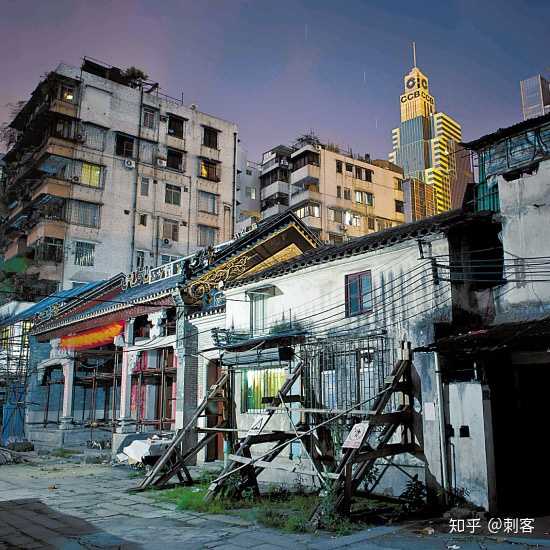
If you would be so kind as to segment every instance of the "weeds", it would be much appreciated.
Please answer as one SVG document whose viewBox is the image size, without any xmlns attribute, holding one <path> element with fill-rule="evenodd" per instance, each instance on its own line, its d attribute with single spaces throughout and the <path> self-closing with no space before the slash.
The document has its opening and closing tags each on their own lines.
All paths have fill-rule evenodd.
<svg viewBox="0 0 550 550">
<path fill-rule="evenodd" d="M 82 452 L 78 450 L 61 448 L 56 448 L 51 452 L 51 456 L 59 458 L 68 458 L 73 456 L 82 454 Z"/>
</svg>

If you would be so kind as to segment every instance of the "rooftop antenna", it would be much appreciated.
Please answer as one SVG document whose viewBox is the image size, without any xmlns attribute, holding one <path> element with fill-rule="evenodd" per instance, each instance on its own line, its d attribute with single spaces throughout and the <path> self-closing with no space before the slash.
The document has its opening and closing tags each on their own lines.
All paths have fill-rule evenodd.
<svg viewBox="0 0 550 550">
<path fill-rule="evenodd" d="M 413 67 L 415 67 L 417 66 L 416 61 L 416 46 L 414 40 L 412 43 L 413 61 Z"/>
</svg>

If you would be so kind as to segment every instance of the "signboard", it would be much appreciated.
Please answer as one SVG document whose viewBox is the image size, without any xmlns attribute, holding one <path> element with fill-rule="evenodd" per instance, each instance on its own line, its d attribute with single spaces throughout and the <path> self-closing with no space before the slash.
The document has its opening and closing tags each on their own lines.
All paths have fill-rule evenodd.
<svg viewBox="0 0 550 550">
<path fill-rule="evenodd" d="M 181 258 L 172 262 L 153 268 L 146 267 L 142 270 L 134 271 L 124 277 L 122 285 L 123 290 L 144 284 L 149 284 L 181 274 L 184 270 L 185 259 Z"/>
<path fill-rule="evenodd" d="M 406 102 L 421 97 L 429 103 L 434 104 L 434 98 L 428 93 L 421 90 L 416 90 L 416 91 L 401 95 L 400 98 L 401 104 Z"/>
<path fill-rule="evenodd" d="M 85 331 L 72 335 L 66 336 L 62 336 L 60 342 L 60 347 L 64 349 L 81 350 L 93 348 L 113 343 L 114 338 L 122 333 L 124 329 L 124 321 L 117 321 L 106 325 Z"/>
<path fill-rule="evenodd" d="M 361 446 L 368 427 L 368 422 L 362 422 L 354 425 L 347 437 L 342 446 L 343 448 L 354 449 L 359 449 Z"/>
</svg>

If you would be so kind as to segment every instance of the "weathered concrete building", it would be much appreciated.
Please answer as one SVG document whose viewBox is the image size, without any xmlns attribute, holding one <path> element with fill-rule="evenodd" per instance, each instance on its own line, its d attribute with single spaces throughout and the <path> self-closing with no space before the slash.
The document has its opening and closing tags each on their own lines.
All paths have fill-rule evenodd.
<svg viewBox="0 0 550 550">
<path fill-rule="evenodd" d="M 5 200 L 9 213 L 4 229 L 5 259 L 26 255 L 34 261 L 25 273 L 42 282 L 42 294 L 146 267 L 155 267 L 231 238 L 234 231 L 238 129 L 236 124 L 202 112 L 160 92 L 158 84 L 147 81 L 138 70 L 123 71 L 85 58 L 81 68 L 61 64 L 41 82 L 10 126 L 20 134 L 5 158 L 7 175 Z"/>
<path fill-rule="evenodd" d="M 402 169 L 387 161 L 371 159 L 368 155 L 355 155 L 330 144 L 323 145 L 313 136 L 305 136 L 292 147 L 278 146 L 263 154 L 261 170 L 261 194 L 262 216 L 266 217 L 290 209 L 310 227 L 322 241 L 329 243 L 340 243 L 405 222 L 405 210 L 402 186 Z"/>
</svg>

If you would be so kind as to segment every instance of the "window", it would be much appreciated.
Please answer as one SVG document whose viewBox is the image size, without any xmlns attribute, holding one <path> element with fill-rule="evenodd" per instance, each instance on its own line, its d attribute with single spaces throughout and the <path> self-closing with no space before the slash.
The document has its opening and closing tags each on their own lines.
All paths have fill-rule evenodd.
<svg viewBox="0 0 550 550">
<path fill-rule="evenodd" d="M 128 158 L 133 158 L 134 154 L 134 138 L 123 134 L 116 134 L 115 153 L 116 155 Z"/>
<path fill-rule="evenodd" d="M 404 202 L 399 200 L 395 200 L 395 211 L 399 213 L 404 213 Z"/>
<path fill-rule="evenodd" d="M 353 170 L 353 165 L 349 163 L 346 163 L 346 171 L 348 172 L 352 172 Z"/>
<path fill-rule="evenodd" d="M 143 196 L 148 196 L 149 194 L 149 178 L 143 177 L 141 178 L 140 193 Z"/>
<path fill-rule="evenodd" d="M 309 151 L 301 155 L 293 160 L 292 167 L 292 171 L 296 171 L 303 167 L 307 165 L 319 166 L 320 162 L 320 158 L 319 154 Z"/>
<path fill-rule="evenodd" d="M 140 154 L 140 162 L 148 164 L 153 164 L 153 156 L 156 145 L 151 142 L 146 140 L 141 140 L 139 148 Z"/>
<path fill-rule="evenodd" d="M 82 184 L 97 188 L 101 188 L 101 168 L 100 166 L 84 162 L 82 166 L 80 181 Z"/>
<path fill-rule="evenodd" d="M 64 118 L 60 118 L 56 120 L 54 130 L 54 136 L 65 139 L 73 139 L 74 135 L 73 126 L 73 120 Z"/>
<path fill-rule="evenodd" d="M 143 107 L 143 118 L 142 123 L 145 128 L 155 129 L 156 125 L 156 118 L 157 114 L 156 110 L 150 107 Z"/>
<path fill-rule="evenodd" d="M 202 247 L 207 247 L 216 244 L 217 240 L 217 235 L 218 231 L 217 228 L 203 225 L 199 225 L 198 228 L 199 229 L 198 234 L 198 245 Z"/>
<path fill-rule="evenodd" d="M 347 275 L 345 279 L 346 311 L 346 316 L 352 316 L 371 312 L 373 308 L 372 285 L 371 271 L 366 271 L 358 273 Z"/>
<path fill-rule="evenodd" d="M 173 149 L 167 148 L 167 167 L 173 170 L 183 171 L 183 152 Z"/>
<path fill-rule="evenodd" d="M 342 196 L 342 190 L 341 186 L 337 186 L 336 189 L 336 194 L 337 198 L 341 198 Z"/>
<path fill-rule="evenodd" d="M 163 238 L 172 240 L 173 241 L 179 241 L 179 224 L 177 221 L 164 219 L 163 222 Z"/>
<path fill-rule="evenodd" d="M 348 188 L 344 188 L 344 199 L 347 200 L 351 200 L 351 190 Z"/>
<path fill-rule="evenodd" d="M 136 251 L 136 269 L 139 270 L 143 270 L 145 266 L 145 251 L 138 251 L 140 250 Z"/>
<path fill-rule="evenodd" d="M 165 203 L 174 205 L 179 206 L 181 205 L 181 187 L 177 186 L 166 184 L 165 193 Z"/>
<path fill-rule="evenodd" d="M 342 173 L 342 167 L 343 169 L 342 162 L 343 161 L 338 160 L 336 160 L 336 172 L 338 173 Z"/>
<path fill-rule="evenodd" d="M 399 191 L 403 191 L 403 180 L 399 178 L 394 178 L 394 183 L 395 189 Z"/>
<path fill-rule="evenodd" d="M 93 203 L 77 200 L 71 200 L 68 204 L 68 222 L 78 225 L 95 228 L 100 228 L 100 205 Z"/>
<path fill-rule="evenodd" d="M 143 226 L 147 226 L 147 214 L 139 214 L 139 225 Z"/>
<path fill-rule="evenodd" d="M 343 223 L 347 225 L 358 227 L 360 227 L 361 223 L 361 216 L 358 215 L 348 211 L 344 211 L 344 216 Z"/>
<path fill-rule="evenodd" d="M 310 217 L 320 218 L 320 205 L 316 204 L 307 204 L 294 211 L 297 217 L 301 218 Z"/>
<path fill-rule="evenodd" d="M 266 405 L 263 398 L 270 397 L 276 397 L 287 375 L 287 369 L 280 367 L 278 368 L 256 369 L 244 369 L 242 376 L 241 401 L 241 408 L 242 412 L 250 412 L 264 409 Z"/>
<path fill-rule="evenodd" d="M 218 169 L 218 165 L 216 162 L 205 159 L 200 159 L 200 169 L 199 176 L 206 179 L 213 181 L 219 182 L 220 180 Z"/>
<path fill-rule="evenodd" d="M 167 255 L 161 255 L 161 265 L 162 265 L 173 262 L 181 258 L 179 256 Z"/>
<path fill-rule="evenodd" d="M 247 294 L 250 300 L 250 328 L 253 336 L 258 335 L 263 333 L 266 327 L 266 317 L 267 319 L 266 311 L 267 307 L 266 306 L 267 297 L 265 293 L 260 291 L 261 292 L 251 292 Z"/>
<path fill-rule="evenodd" d="M 86 146 L 92 149 L 103 151 L 105 146 L 105 142 L 106 130 L 102 127 L 87 123 L 85 126 L 85 130 Z"/>
<path fill-rule="evenodd" d="M 75 89 L 76 89 L 74 85 L 62 83 L 60 87 L 60 99 L 67 102 L 74 103 L 75 101 Z"/>
<path fill-rule="evenodd" d="M 246 169 L 246 175 L 252 176 L 252 170 L 248 169 Z"/>
<path fill-rule="evenodd" d="M 254 187 L 246 187 L 245 190 L 246 197 L 251 198 L 249 199 L 255 200 L 256 198 L 256 188 Z"/>
<path fill-rule="evenodd" d="M 218 198 L 216 194 L 205 192 L 200 190 L 198 198 L 199 202 L 198 207 L 199 211 L 206 212 L 212 214 L 218 214 Z"/>
<path fill-rule="evenodd" d="M 35 260 L 49 261 L 59 263 L 63 261 L 64 255 L 64 241 L 61 239 L 50 237 L 44 237 L 35 250 Z"/>
<path fill-rule="evenodd" d="M 185 124 L 186 120 L 180 117 L 173 115 L 169 115 L 168 122 L 168 135 L 181 139 L 183 139 L 185 131 Z"/>
<path fill-rule="evenodd" d="M 343 212 L 342 210 L 334 209 L 329 209 L 328 211 L 329 221 L 337 222 L 338 223 L 342 223 L 343 221 Z"/>
<path fill-rule="evenodd" d="M 373 174 L 372 170 L 366 169 L 365 168 L 364 175 L 364 180 L 368 182 L 372 182 L 372 174 Z"/>
<path fill-rule="evenodd" d="M 210 127 L 203 127 L 203 145 L 210 148 L 217 149 L 218 147 L 218 130 Z"/>
<path fill-rule="evenodd" d="M 358 166 L 355 166 L 355 175 L 356 179 L 363 179 L 363 168 Z"/>
<path fill-rule="evenodd" d="M 369 230 L 374 230 L 375 228 L 375 218 L 371 217 L 368 217 L 367 220 L 367 225 Z"/>
<path fill-rule="evenodd" d="M 372 193 L 359 191 L 355 191 L 354 196 L 356 204 L 357 203 L 364 204 L 368 206 L 373 206 L 374 204 L 374 196 Z"/>
<path fill-rule="evenodd" d="M 344 240 L 343 235 L 329 234 L 329 240 L 330 244 L 343 244 Z"/>
<path fill-rule="evenodd" d="M 87 242 L 76 241 L 75 246 L 75 250 L 74 261 L 75 265 L 89 267 L 94 265 L 95 248 L 95 244 Z"/>
</svg>

